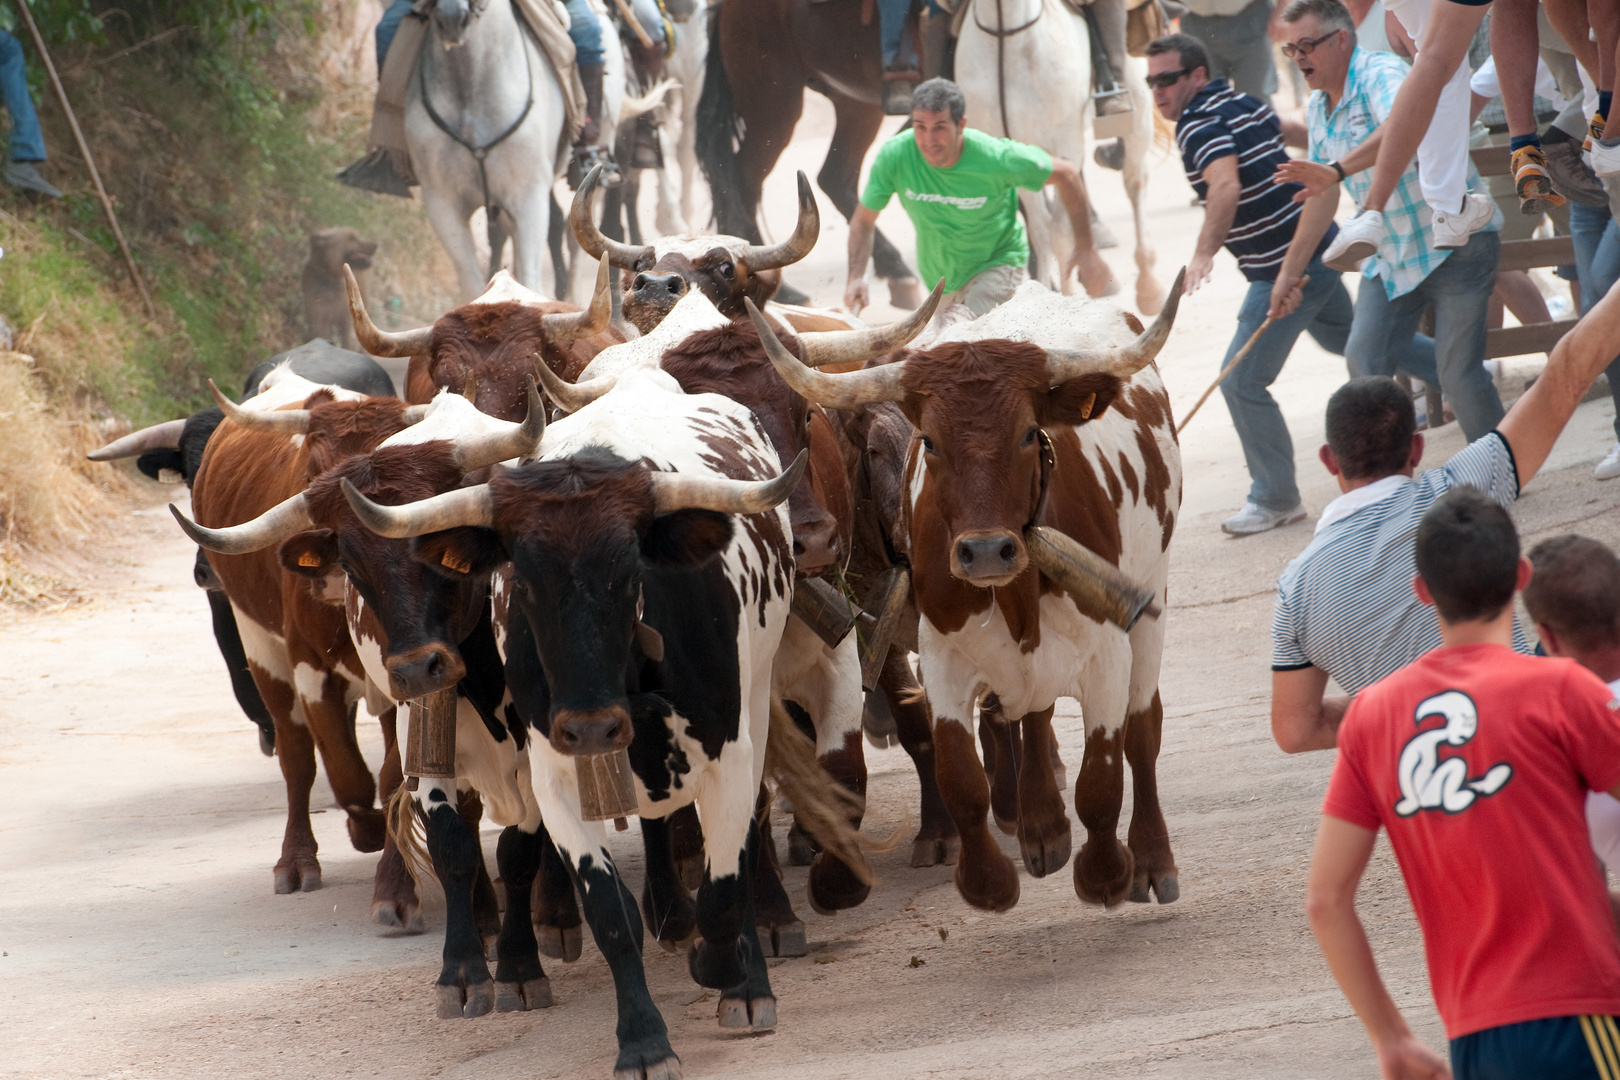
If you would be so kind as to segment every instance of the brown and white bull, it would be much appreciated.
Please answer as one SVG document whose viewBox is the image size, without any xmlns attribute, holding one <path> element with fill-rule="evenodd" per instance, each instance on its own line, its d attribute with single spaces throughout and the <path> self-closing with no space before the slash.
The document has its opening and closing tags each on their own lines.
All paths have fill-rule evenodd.
<svg viewBox="0 0 1620 1080">
<path fill-rule="evenodd" d="M 939 787 L 962 840 L 955 882 L 969 904 L 1004 911 L 1019 899 L 1018 875 L 987 830 L 990 789 L 973 743 L 972 714 L 982 703 L 988 723 L 1020 722 L 1022 732 L 1017 831 L 1026 868 L 1037 878 L 1059 869 L 1070 857 L 1069 825 L 1050 763 L 1051 719 L 1057 697 L 1076 697 L 1082 705 L 1087 741 L 1075 795 L 1077 815 L 1089 833 L 1073 868 L 1075 889 L 1083 900 L 1111 905 L 1124 899 L 1173 901 L 1178 895 L 1175 865 L 1158 800 L 1155 769 L 1163 719 L 1158 684 L 1164 621 L 1142 619 L 1128 633 L 1083 613 L 1060 583 L 1065 574 L 1043 556 L 1033 561 L 1025 529 L 1043 523 L 1073 538 L 1164 599 L 1170 543 L 1182 493 L 1179 454 L 1166 391 L 1152 363 L 1171 330 L 1181 290 L 1179 277 L 1168 304 L 1148 331 L 1113 305 L 1059 296 L 1032 282 L 991 315 L 948 331 L 925 351 L 900 353 L 895 363 L 839 375 L 814 370 L 823 359 L 814 334 L 800 337 L 809 366 L 768 339 L 771 358 L 785 379 L 809 399 L 836 409 L 884 400 L 897 403 L 918 432 L 908 461 L 909 535 L 919 626 L 920 674 L 931 705 Z M 1116 839 L 1126 759 L 1132 764 L 1134 800 L 1128 847 Z"/>
</svg>

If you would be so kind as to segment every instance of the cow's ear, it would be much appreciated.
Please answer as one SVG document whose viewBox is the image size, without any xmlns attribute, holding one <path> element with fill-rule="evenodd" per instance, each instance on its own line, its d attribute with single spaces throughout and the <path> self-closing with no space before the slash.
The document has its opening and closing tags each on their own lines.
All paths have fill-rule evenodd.
<svg viewBox="0 0 1620 1080">
<path fill-rule="evenodd" d="M 296 534 L 282 543 L 278 551 L 279 560 L 284 569 L 311 579 L 321 578 L 338 567 L 338 547 L 335 532 L 329 529 L 317 529 Z"/>
<path fill-rule="evenodd" d="M 472 527 L 459 527 L 418 537 L 411 542 L 412 557 L 450 580 L 459 581 L 488 574 L 509 558 L 494 530 Z"/>
<path fill-rule="evenodd" d="M 709 510 L 685 509 L 658 516 L 648 528 L 641 545 L 643 555 L 655 565 L 691 567 L 701 565 L 726 547 L 732 538 L 732 523 L 729 515 Z"/>
<path fill-rule="evenodd" d="M 1123 382 L 1116 376 L 1104 373 L 1091 373 L 1067 381 L 1051 388 L 1038 405 L 1040 425 L 1079 425 L 1099 418 L 1112 403 L 1122 388 Z"/>
</svg>

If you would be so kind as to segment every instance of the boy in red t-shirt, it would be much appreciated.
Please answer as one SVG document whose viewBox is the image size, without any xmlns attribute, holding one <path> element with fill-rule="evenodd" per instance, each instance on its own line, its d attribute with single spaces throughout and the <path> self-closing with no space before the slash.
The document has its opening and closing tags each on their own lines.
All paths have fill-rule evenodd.
<svg viewBox="0 0 1620 1080">
<path fill-rule="evenodd" d="M 1620 705 L 1597 677 L 1571 661 L 1521 656 L 1512 651 L 1513 596 L 1531 574 L 1507 512 L 1473 488 L 1460 487 L 1441 498 L 1427 511 L 1417 532 L 1415 592 L 1439 615 L 1443 645 L 1358 694 L 1345 717 L 1312 861 L 1307 900 L 1309 918 L 1330 968 L 1367 1029 L 1388 1080 L 1451 1076 L 1445 1062 L 1412 1034 L 1382 983 L 1353 900 L 1380 827 L 1387 829 L 1423 934 L 1431 986 L 1448 1034 L 1452 1067 L 1459 1080 L 1620 1078 L 1620 945 L 1600 868 L 1589 845 L 1584 814 L 1586 790 L 1620 791 Z"/>
</svg>

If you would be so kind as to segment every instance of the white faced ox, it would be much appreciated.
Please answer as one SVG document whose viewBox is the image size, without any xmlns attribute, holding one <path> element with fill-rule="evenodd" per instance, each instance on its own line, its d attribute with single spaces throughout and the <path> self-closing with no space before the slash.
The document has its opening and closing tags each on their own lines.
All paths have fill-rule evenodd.
<svg viewBox="0 0 1620 1080">
<path fill-rule="evenodd" d="M 762 770 L 770 700 L 770 667 L 787 618 L 792 575 L 784 501 L 803 473 L 803 461 L 781 474 L 771 444 L 747 409 L 716 395 L 684 395 L 659 371 L 627 373 L 613 392 L 549 428 L 539 460 L 495 473 L 489 482 L 402 507 L 381 506 L 352 491 L 349 499 L 368 526 L 391 536 L 416 536 L 415 557 L 441 566 L 447 558 L 482 571 L 510 558 L 513 588 L 507 628 L 507 681 L 518 713 L 536 732 L 532 755 L 534 791 L 551 837 L 573 866 L 595 941 L 612 967 L 619 998 L 617 1075 L 678 1076 L 665 1025 L 647 990 L 641 959 L 642 921 L 608 851 L 604 823 L 582 820 L 575 759 L 628 749 L 649 857 L 669 849 L 662 819 L 695 800 L 702 815 L 707 866 L 697 899 L 696 924 L 702 939 L 689 956 L 694 979 L 719 991 L 722 1026 L 768 1028 L 775 1024 L 775 1004 L 752 918 L 748 868 L 760 844 L 752 809 Z M 672 868 L 648 866 L 649 883 L 670 878 Z"/>
<path fill-rule="evenodd" d="M 1155 767 L 1163 716 L 1157 687 L 1163 621 L 1143 619 L 1127 634 L 1081 611 L 1061 586 L 1066 567 L 1032 562 L 1023 531 L 1036 523 L 1061 530 L 1164 598 L 1170 541 L 1181 492 L 1179 456 L 1166 393 L 1152 361 L 1168 335 L 1180 294 L 1180 280 L 1154 326 L 1130 340 L 1140 325 L 1110 304 L 1061 297 L 1031 282 L 992 315 L 954 329 L 925 352 L 900 354 L 899 362 L 839 376 L 816 371 L 782 350 L 771 353 L 784 377 L 810 398 L 832 408 L 895 401 L 918 431 L 908 465 L 910 544 L 919 627 L 920 673 L 933 713 L 937 774 L 942 794 L 962 839 L 955 883 L 969 904 L 1005 911 L 1020 895 L 1017 872 L 991 839 L 985 822 L 991 794 L 971 736 L 974 706 L 984 703 L 986 723 L 1021 722 L 1016 828 L 1026 867 L 1035 877 L 1055 871 L 1069 859 L 1069 828 L 1048 757 L 1054 701 L 1061 695 L 1080 699 L 1087 734 L 1084 759 L 1075 791 L 1076 810 L 1089 835 L 1073 869 L 1080 898 L 1111 905 L 1124 899 L 1172 901 L 1178 894 L 1175 867 L 1157 797 Z M 1133 764 L 1134 808 L 1128 848 L 1115 838 L 1123 788 L 1122 753 Z M 800 338 L 811 364 L 817 360 L 814 336 Z"/>
</svg>

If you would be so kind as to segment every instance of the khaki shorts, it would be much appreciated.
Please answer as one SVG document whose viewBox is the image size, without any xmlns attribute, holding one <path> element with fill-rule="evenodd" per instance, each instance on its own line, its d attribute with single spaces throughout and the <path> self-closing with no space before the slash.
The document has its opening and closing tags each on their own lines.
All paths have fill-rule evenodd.
<svg viewBox="0 0 1620 1080">
<path fill-rule="evenodd" d="M 996 307 L 1010 299 L 1019 287 L 1029 279 L 1023 266 L 1003 265 L 989 268 L 972 277 L 959 289 L 946 294 L 942 299 L 942 307 L 954 302 L 967 306 L 976 317 L 981 317 Z"/>
</svg>

